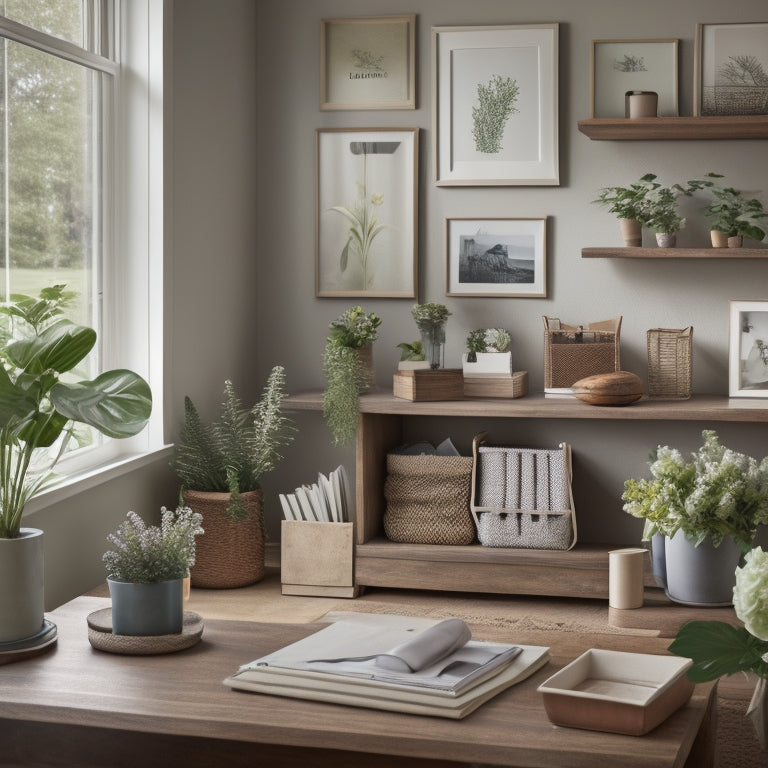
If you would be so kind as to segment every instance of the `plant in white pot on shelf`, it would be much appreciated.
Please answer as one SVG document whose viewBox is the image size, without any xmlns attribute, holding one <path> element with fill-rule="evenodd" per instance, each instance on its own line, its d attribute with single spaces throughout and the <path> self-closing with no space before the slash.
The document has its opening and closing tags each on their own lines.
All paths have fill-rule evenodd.
<svg viewBox="0 0 768 768">
<path fill-rule="evenodd" d="M 152 406 L 151 390 L 143 378 L 128 370 L 108 370 L 92 380 L 78 379 L 78 368 L 96 344 L 96 330 L 76 324 L 64 317 L 64 308 L 75 297 L 58 284 L 42 290 L 39 297 L 16 295 L 0 311 L 7 318 L 6 339 L 0 351 L 0 541 L 0 643 L 32 639 L 45 628 L 42 530 L 22 527 L 22 518 L 26 504 L 34 495 L 55 481 L 54 467 L 66 450 L 76 424 L 85 424 L 112 438 L 125 438 L 139 433 L 148 421 Z"/>
<path fill-rule="evenodd" d="M 768 226 L 768 213 L 758 199 L 745 197 L 741 191 L 729 186 L 725 186 L 717 180 L 724 178 L 721 174 L 711 172 L 706 174 L 702 185 L 708 187 L 713 199 L 705 209 L 705 215 L 710 222 L 713 247 L 740 247 L 745 236 L 758 241 L 765 239 Z"/>
<path fill-rule="evenodd" d="M 429 369 L 430 365 L 425 358 L 422 342 L 419 339 L 412 342 L 400 342 L 397 346 L 401 351 L 401 356 L 398 362 L 398 370 L 418 370 Z"/>
<path fill-rule="evenodd" d="M 649 192 L 642 204 L 642 222 L 649 228 L 655 232 L 658 246 L 668 248 L 675 247 L 677 234 L 685 225 L 686 219 L 680 215 L 679 206 L 679 200 L 680 196 L 687 193 L 680 185 L 676 184 L 670 187 L 658 186 Z"/>
<path fill-rule="evenodd" d="M 687 462 L 678 449 L 659 445 L 649 466 L 653 479 L 627 479 L 622 497 L 625 512 L 645 520 L 643 540 L 653 540 L 654 548 L 663 544 L 665 573 L 659 574 L 670 598 L 678 602 L 696 604 L 731 604 L 734 570 L 741 554 L 751 549 L 759 526 L 768 524 L 768 456 L 760 461 L 722 446 L 715 431 L 705 430 L 702 434 L 704 443 Z"/>
<path fill-rule="evenodd" d="M 444 304 L 432 302 L 413 305 L 411 310 L 412 316 L 421 335 L 421 340 L 425 358 L 429 363 L 431 369 L 443 368 L 444 362 L 445 327 L 451 313 Z"/>
<path fill-rule="evenodd" d="M 108 541 L 115 547 L 103 555 L 112 603 L 112 632 L 117 635 L 139 636 L 177 634 L 183 630 L 183 583 L 195 561 L 196 546 L 195 537 L 204 533 L 201 514 L 182 506 L 173 511 L 162 507 L 160 526 L 147 526 L 139 515 L 131 511 L 115 533 L 108 534 Z"/>
<path fill-rule="evenodd" d="M 507 376 L 511 375 L 511 353 L 509 349 L 511 342 L 511 335 L 504 328 L 481 328 L 470 332 L 467 338 L 466 343 L 468 352 L 463 356 L 463 374 L 469 376 L 476 375 L 485 376 L 494 374 Z"/>
<path fill-rule="evenodd" d="M 344 445 L 352 442 L 356 438 L 360 395 L 375 386 L 373 362 L 373 343 L 377 338 L 381 319 L 373 312 L 365 313 L 359 305 L 347 310 L 329 324 L 329 333 L 323 355 L 323 368 L 326 378 L 326 385 L 323 395 L 323 416 L 332 434 L 334 445 Z"/>
</svg>

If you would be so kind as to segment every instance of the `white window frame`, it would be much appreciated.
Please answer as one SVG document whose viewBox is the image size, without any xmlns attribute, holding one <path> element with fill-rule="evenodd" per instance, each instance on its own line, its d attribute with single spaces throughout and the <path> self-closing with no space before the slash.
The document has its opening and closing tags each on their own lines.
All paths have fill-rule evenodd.
<svg viewBox="0 0 768 768">
<path fill-rule="evenodd" d="M 170 16 L 172 0 L 114 0 L 114 20 L 118 19 L 114 63 L 69 43 L 29 29 L 12 21 L 0 18 L 0 27 L 5 36 L 92 67 L 115 74 L 112 103 L 102 105 L 117 145 L 108 147 L 105 161 L 113 164 L 106 176 L 115 181 L 104 191 L 104 248 L 113 255 L 101 261 L 101 368 L 126 367 L 140 374 L 149 382 L 153 395 L 153 409 L 149 424 L 139 435 L 123 440 L 106 440 L 104 444 L 60 461 L 56 469 L 61 481 L 34 498 L 25 508 L 29 514 L 82 491 L 157 460 L 173 448 L 164 442 L 164 341 L 165 249 L 170 247 L 165 182 L 170 155 L 164 149 L 165 30 Z"/>
</svg>

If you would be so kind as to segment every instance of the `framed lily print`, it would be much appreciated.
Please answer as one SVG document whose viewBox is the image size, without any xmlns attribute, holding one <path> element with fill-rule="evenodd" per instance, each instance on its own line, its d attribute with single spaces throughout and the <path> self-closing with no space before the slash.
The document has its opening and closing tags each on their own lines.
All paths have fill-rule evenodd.
<svg viewBox="0 0 768 768">
<path fill-rule="evenodd" d="M 416 298 L 417 275 L 418 128 L 345 129 L 317 129 L 316 135 L 317 169 L 316 256 L 316 295 L 320 297 L 359 297 Z"/>
<path fill-rule="evenodd" d="M 740 397 L 768 398 L 768 301 L 730 301 L 729 362 L 729 397 Z"/>
<path fill-rule="evenodd" d="M 321 21 L 320 110 L 366 110 L 415 109 L 415 15 L 369 18 L 325 19 Z"/>
<path fill-rule="evenodd" d="M 483 27 L 433 27 L 432 32 L 433 79 L 433 159 L 435 182 L 438 186 L 559 185 L 558 133 L 558 23 Z"/>
<path fill-rule="evenodd" d="M 546 217 L 513 219 L 495 218 L 450 218 L 446 220 L 447 266 L 447 295 L 473 297 L 546 297 Z"/>
<path fill-rule="evenodd" d="M 768 114 L 768 22 L 753 23 L 698 24 L 696 30 L 695 63 L 694 116 L 710 116 L 757 115 Z"/>
<path fill-rule="evenodd" d="M 655 92 L 657 96 L 657 116 L 667 117 L 678 115 L 678 51 L 679 41 L 674 39 L 629 40 L 592 40 L 590 59 L 591 65 L 590 100 L 590 112 L 592 118 L 627 117 L 627 95 L 634 92 Z"/>
</svg>

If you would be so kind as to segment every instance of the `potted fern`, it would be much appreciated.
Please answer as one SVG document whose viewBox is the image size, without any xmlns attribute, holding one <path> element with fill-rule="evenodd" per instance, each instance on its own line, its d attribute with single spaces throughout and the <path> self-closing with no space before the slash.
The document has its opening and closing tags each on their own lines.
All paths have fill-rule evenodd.
<svg viewBox="0 0 768 768">
<path fill-rule="evenodd" d="M 198 540 L 195 566 L 190 570 L 192 586 L 207 588 L 235 588 L 255 583 L 265 576 L 264 549 L 263 493 L 259 482 L 265 474 L 274 469 L 282 458 L 280 450 L 292 441 L 295 425 L 282 411 L 282 401 L 286 397 L 284 368 L 276 365 L 271 371 L 260 399 L 251 409 L 245 408 L 236 394 L 232 382 L 226 381 L 220 418 L 212 423 L 203 423 L 195 406 L 189 397 L 185 397 L 185 416 L 172 465 L 180 479 L 183 504 L 202 514 L 205 533 Z"/>
</svg>

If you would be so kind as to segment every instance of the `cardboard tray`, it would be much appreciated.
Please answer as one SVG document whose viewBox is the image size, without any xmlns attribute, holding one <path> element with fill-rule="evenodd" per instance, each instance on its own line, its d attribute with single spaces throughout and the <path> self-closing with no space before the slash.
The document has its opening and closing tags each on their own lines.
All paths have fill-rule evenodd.
<svg viewBox="0 0 768 768">
<path fill-rule="evenodd" d="M 687 678 L 687 671 L 693 662 L 686 658 L 594 649 L 590 649 L 542 683 L 537 689 L 542 693 L 546 712 L 551 722 L 557 725 L 637 736 L 642 735 L 652 730 L 689 700 L 695 685 Z"/>
</svg>

